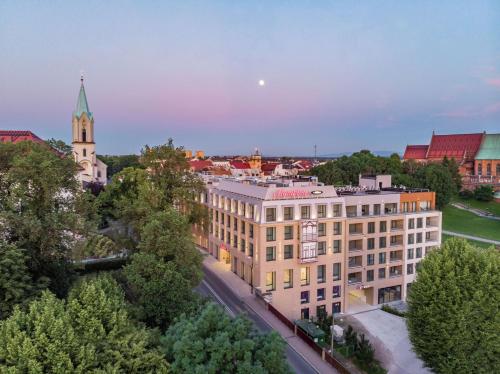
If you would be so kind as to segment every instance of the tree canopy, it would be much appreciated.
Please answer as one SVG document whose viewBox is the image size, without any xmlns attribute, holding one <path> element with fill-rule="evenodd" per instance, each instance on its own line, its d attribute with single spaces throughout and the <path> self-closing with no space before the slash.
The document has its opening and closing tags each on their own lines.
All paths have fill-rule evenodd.
<svg viewBox="0 0 500 374">
<path fill-rule="evenodd" d="M 500 255 L 495 249 L 486 250 L 473 247 L 464 240 L 448 239 L 439 250 L 433 251 L 427 255 L 423 261 L 408 296 L 409 309 L 406 315 L 410 338 L 417 355 L 421 357 L 427 366 L 437 373 L 489 373 L 500 372 Z"/>
</svg>

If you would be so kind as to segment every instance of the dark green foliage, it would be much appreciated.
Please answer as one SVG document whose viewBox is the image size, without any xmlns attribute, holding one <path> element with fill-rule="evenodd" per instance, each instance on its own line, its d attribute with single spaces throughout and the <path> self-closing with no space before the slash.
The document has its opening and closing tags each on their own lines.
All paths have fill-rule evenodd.
<svg viewBox="0 0 500 374">
<path fill-rule="evenodd" d="M 386 311 L 384 312 L 390 313 L 396 315 L 400 317 L 405 317 L 405 313 L 398 310 L 394 308 L 387 304 L 383 304 L 385 305 L 382 305 L 381 310 Z"/>
<path fill-rule="evenodd" d="M 152 254 L 146 253 L 138 253 L 133 256 L 131 263 L 124 268 L 124 273 L 129 291 L 130 298 L 136 308 L 137 317 L 151 327 L 159 327 L 163 332 L 174 319 L 184 313 L 189 314 L 193 312 L 199 304 L 199 300 L 192 291 L 190 282 L 183 277 L 177 266 L 174 262 L 166 262 L 160 258 Z"/>
<path fill-rule="evenodd" d="M 492 201 L 494 197 L 494 190 L 493 186 L 489 185 L 482 185 L 477 187 L 474 191 L 474 197 L 476 200 L 489 202 L 487 201 Z"/>
<path fill-rule="evenodd" d="M 368 367 L 374 360 L 374 350 L 371 344 L 368 339 L 366 339 L 364 334 L 361 334 L 359 337 L 354 355 L 357 361 L 363 366 Z"/>
<path fill-rule="evenodd" d="M 40 299 L 32 302 L 27 313 L 17 308 L 9 319 L 0 322 L 0 372 L 67 373 L 110 372 L 143 373 L 167 373 L 167 364 L 156 346 L 156 342 L 153 335 L 143 328 L 137 327 L 130 319 L 127 314 L 122 291 L 110 277 L 100 277 L 95 279 L 84 281 L 71 290 L 67 301 L 60 300 L 46 290 Z"/>
<path fill-rule="evenodd" d="M 110 238 L 106 236 L 98 234 L 90 236 L 83 244 L 82 248 L 82 252 L 79 256 L 83 258 L 92 257 L 97 257 L 101 258 L 109 256 L 118 253 L 118 248 L 115 242 Z"/>
<path fill-rule="evenodd" d="M 348 347 L 349 354 L 351 355 L 355 352 L 357 345 L 357 338 L 358 340 L 357 332 L 353 329 L 351 325 L 350 324 L 345 332 L 345 343 L 346 347 Z"/>
<path fill-rule="evenodd" d="M 231 320 L 220 307 L 209 303 L 199 314 L 190 318 L 183 318 L 168 329 L 161 342 L 167 360 L 171 363 L 170 370 L 175 373 L 286 373 L 290 371 L 284 357 L 285 342 L 274 332 L 264 335 L 259 334 L 254 331 L 250 322 L 243 317 L 239 316 Z"/>
<path fill-rule="evenodd" d="M 500 372 L 500 290 L 500 253 L 493 249 L 481 249 L 473 247 L 464 240 L 448 239 L 439 250 L 430 252 L 422 262 L 417 277 L 408 296 L 409 309 L 406 316 L 410 339 L 416 352 L 435 373 L 495 373 Z"/>
<path fill-rule="evenodd" d="M 50 139 L 45 142 L 50 146 L 50 147 L 59 152 L 63 155 L 69 158 L 72 154 L 72 147 L 61 140 L 57 140 L 53 138 Z"/>
<path fill-rule="evenodd" d="M 441 209 L 448 204 L 454 194 L 458 192 L 452 175 L 448 168 L 439 164 L 430 164 L 420 170 L 420 171 L 417 175 L 423 187 L 435 192 L 436 192 L 436 205 L 438 209 Z"/>
<path fill-rule="evenodd" d="M 107 166 L 107 177 L 110 178 L 124 169 L 129 167 L 136 168 L 140 168 L 142 167 L 140 163 L 139 156 L 134 154 L 130 155 L 97 155 L 97 158 L 104 162 Z"/>
<path fill-rule="evenodd" d="M 474 192 L 470 190 L 466 189 L 463 190 L 459 192 L 459 196 L 465 199 L 472 199 L 474 196 Z"/>
</svg>

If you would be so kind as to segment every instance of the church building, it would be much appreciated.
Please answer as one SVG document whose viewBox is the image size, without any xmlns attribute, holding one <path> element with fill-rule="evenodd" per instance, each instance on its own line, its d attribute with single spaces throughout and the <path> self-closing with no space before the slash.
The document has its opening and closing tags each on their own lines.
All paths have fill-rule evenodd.
<svg viewBox="0 0 500 374">
<path fill-rule="evenodd" d="M 107 165 L 97 158 L 96 155 L 94 129 L 94 120 L 92 112 L 89 109 L 82 77 L 76 108 L 72 116 L 72 137 L 73 155 L 77 164 L 79 165 L 78 178 L 83 184 L 94 182 L 105 184 L 107 183 Z"/>
</svg>

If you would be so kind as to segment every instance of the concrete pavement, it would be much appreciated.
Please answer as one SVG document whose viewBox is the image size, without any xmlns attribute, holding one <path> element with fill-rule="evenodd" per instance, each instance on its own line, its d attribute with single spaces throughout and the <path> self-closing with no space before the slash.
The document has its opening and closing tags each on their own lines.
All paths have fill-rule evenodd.
<svg viewBox="0 0 500 374">
<path fill-rule="evenodd" d="M 203 263 L 205 276 L 204 282 L 200 285 L 198 289 L 201 293 L 211 297 L 220 304 L 223 305 L 229 315 L 233 315 L 244 313 L 253 321 L 255 325 L 260 331 L 266 332 L 273 330 L 277 331 L 288 344 L 286 351 L 287 359 L 292 369 L 297 373 L 338 373 L 330 365 L 322 360 L 320 356 L 298 337 L 294 335 L 292 331 L 279 320 L 270 312 L 266 308 L 263 301 L 258 300 L 251 292 L 250 286 L 236 275 L 229 270 L 228 265 L 221 263 L 211 256 L 205 255 Z M 203 250 L 202 254 L 207 254 Z"/>
</svg>

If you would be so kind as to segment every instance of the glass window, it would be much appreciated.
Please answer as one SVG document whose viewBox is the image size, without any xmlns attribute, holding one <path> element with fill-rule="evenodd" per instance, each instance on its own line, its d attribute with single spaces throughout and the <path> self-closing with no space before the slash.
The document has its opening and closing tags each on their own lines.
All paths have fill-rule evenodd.
<svg viewBox="0 0 500 374">
<path fill-rule="evenodd" d="M 422 228 L 423 226 L 423 219 L 421 218 L 417 218 L 417 228 Z"/>
<path fill-rule="evenodd" d="M 375 239 L 373 238 L 368 238 L 367 241 L 367 249 L 369 250 L 373 250 L 375 247 Z"/>
<path fill-rule="evenodd" d="M 317 289 L 317 301 L 321 301 L 325 300 L 326 297 L 325 288 L 319 288 L 321 289 Z"/>
<path fill-rule="evenodd" d="M 421 258 L 422 256 L 422 249 L 423 248 L 419 247 L 417 248 L 416 249 L 416 258 Z"/>
<path fill-rule="evenodd" d="M 385 268 L 379 268 L 378 271 L 378 278 L 380 279 L 384 279 L 386 277 L 386 273 Z"/>
<path fill-rule="evenodd" d="M 333 225 L 333 234 L 336 235 L 341 235 L 342 233 L 342 226 L 341 222 L 334 222 Z"/>
<path fill-rule="evenodd" d="M 333 204 L 333 217 L 341 217 L 342 215 L 342 204 Z"/>
<path fill-rule="evenodd" d="M 300 296 L 301 304 L 309 303 L 310 299 L 309 298 L 309 291 L 301 291 L 301 292 Z"/>
<path fill-rule="evenodd" d="M 412 219 L 409 219 L 408 224 L 408 229 L 414 229 L 415 225 L 414 218 L 410 218 Z"/>
<path fill-rule="evenodd" d="M 318 255 L 324 255 L 326 254 L 326 250 L 327 246 L 326 245 L 326 241 L 321 241 L 317 243 L 318 247 Z"/>
<path fill-rule="evenodd" d="M 385 264 L 386 262 L 386 253 L 384 252 L 380 253 L 379 254 L 379 264 Z"/>
<path fill-rule="evenodd" d="M 249 256 L 252 257 L 253 257 L 254 251 L 254 244 L 251 242 L 249 242 Z"/>
<path fill-rule="evenodd" d="M 408 244 L 414 244 L 414 234 L 408 234 Z"/>
<path fill-rule="evenodd" d="M 310 268 L 308 267 L 301 267 L 300 270 L 300 278 L 301 286 L 309 285 L 310 283 Z"/>
<path fill-rule="evenodd" d="M 276 288 L 276 274 L 273 270 L 273 272 L 267 272 L 266 275 L 266 291 L 274 291 Z"/>
<path fill-rule="evenodd" d="M 340 313 L 341 311 L 341 302 L 335 302 L 333 303 L 332 304 L 332 313 L 335 314 Z"/>
<path fill-rule="evenodd" d="M 368 266 L 373 265 L 374 265 L 374 254 L 368 254 L 367 257 L 367 264 Z"/>
<path fill-rule="evenodd" d="M 317 268 L 317 281 L 318 283 L 322 283 L 326 281 L 326 265 L 318 265 Z"/>
<path fill-rule="evenodd" d="M 368 232 L 369 234 L 374 233 L 375 233 L 375 222 L 368 222 Z"/>
<path fill-rule="evenodd" d="M 326 218 L 327 213 L 327 209 L 325 208 L 328 206 L 321 204 L 323 205 L 317 205 L 317 218 Z"/>
<path fill-rule="evenodd" d="M 386 237 L 380 237 L 379 240 L 379 248 L 386 248 Z"/>
<path fill-rule="evenodd" d="M 326 236 L 326 223 L 324 222 L 320 222 L 322 223 L 318 223 L 317 228 L 318 236 Z"/>
<path fill-rule="evenodd" d="M 301 206 L 301 219 L 310 219 L 310 206 Z"/>
<path fill-rule="evenodd" d="M 326 305 L 318 305 L 316 308 L 316 317 L 319 318 L 325 318 L 327 315 L 326 309 Z"/>
<path fill-rule="evenodd" d="M 341 263 L 334 263 L 333 266 L 333 279 L 334 281 L 341 280 Z"/>
<path fill-rule="evenodd" d="M 369 205 L 362 205 L 361 210 L 362 217 L 363 216 L 368 216 L 369 214 Z"/>
<path fill-rule="evenodd" d="M 380 221 L 379 226 L 379 232 L 386 232 L 387 230 L 387 222 L 385 221 Z"/>
<path fill-rule="evenodd" d="M 293 226 L 291 225 L 289 226 L 284 226 L 284 240 L 289 240 L 293 239 Z"/>
<path fill-rule="evenodd" d="M 376 215 L 380 215 L 381 209 L 381 205 L 379 204 L 374 204 L 373 209 L 374 210 L 373 214 Z"/>
<path fill-rule="evenodd" d="M 284 208 L 283 214 L 284 212 L 284 220 L 293 220 L 294 218 L 294 208 L 292 207 L 284 207 L 283 210 Z"/>
<path fill-rule="evenodd" d="M 357 215 L 357 206 L 355 205 L 351 206 L 346 206 L 346 213 L 347 217 L 356 217 Z"/>
<path fill-rule="evenodd" d="M 422 233 L 417 233 L 416 238 L 416 243 L 422 243 Z"/>
<path fill-rule="evenodd" d="M 407 251 L 407 259 L 413 259 L 414 257 L 414 252 L 413 248 L 408 248 Z"/>
<path fill-rule="evenodd" d="M 284 287 L 285 289 L 292 288 L 293 286 L 293 269 L 287 269 L 285 270 L 284 271 Z"/>
<path fill-rule="evenodd" d="M 374 270 L 367 270 L 367 282 L 370 282 L 374 280 Z"/>
<path fill-rule="evenodd" d="M 270 246 L 272 247 L 266 247 L 266 261 L 275 261 L 276 259 L 276 247 L 274 246 Z"/>
<path fill-rule="evenodd" d="M 378 292 L 378 303 L 380 304 L 392 302 L 401 300 L 401 286 L 397 286 L 387 287 L 379 289 Z"/>
<path fill-rule="evenodd" d="M 293 245 L 289 244 L 285 245 L 284 246 L 284 259 L 289 259 L 293 258 Z"/>
<path fill-rule="evenodd" d="M 274 227 L 267 227 L 266 230 L 266 240 L 269 241 L 275 241 L 276 239 L 276 228 Z"/>
<path fill-rule="evenodd" d="M 266 222 L 272 222 L 276 221 L 276 208 L 266 208 Z"/>
<path fill-rule="evenodd" d="M 413 274 L 414 270 L 413 264 L 407 264 L 407 273 L 408 275 Z"/>
<path fill-rule="evenodd" d="M 301 319 L 307 319 L 305 320 L 309 319 L 309 308 L 302 308 L 301 311 Z"/>
<path fill-rule="evenodd" d="M 243 252 L 245 252 L 246 247 L 246 243 L 245 239 L 241 239 L 240 242 L 240 250 Z"/>
<path fill-rule="evenodd" d="M 341 240 L 334 240 L 333 243 L 333 253 L 341 253 Z"/>
<path fill-rule="evenodd" d="M 242 221 L 241 224 L 241 233 L 244 235 L 246 232 L 246 226 L 245 221 Z"/>
<path fill-rule="evenodd" d="M 340 285 L 336 285 L 334 286 L 333 287 L 332 292 L 332 296 L 333 298 L 340 297 L 341 295 L 341 287 Z"/>
<path fill-rule="evenodd" d="M 249 224 L 249 237 L 252 238 L 254 237 L 254 228 L 253 224 Z"/>
</svg>

